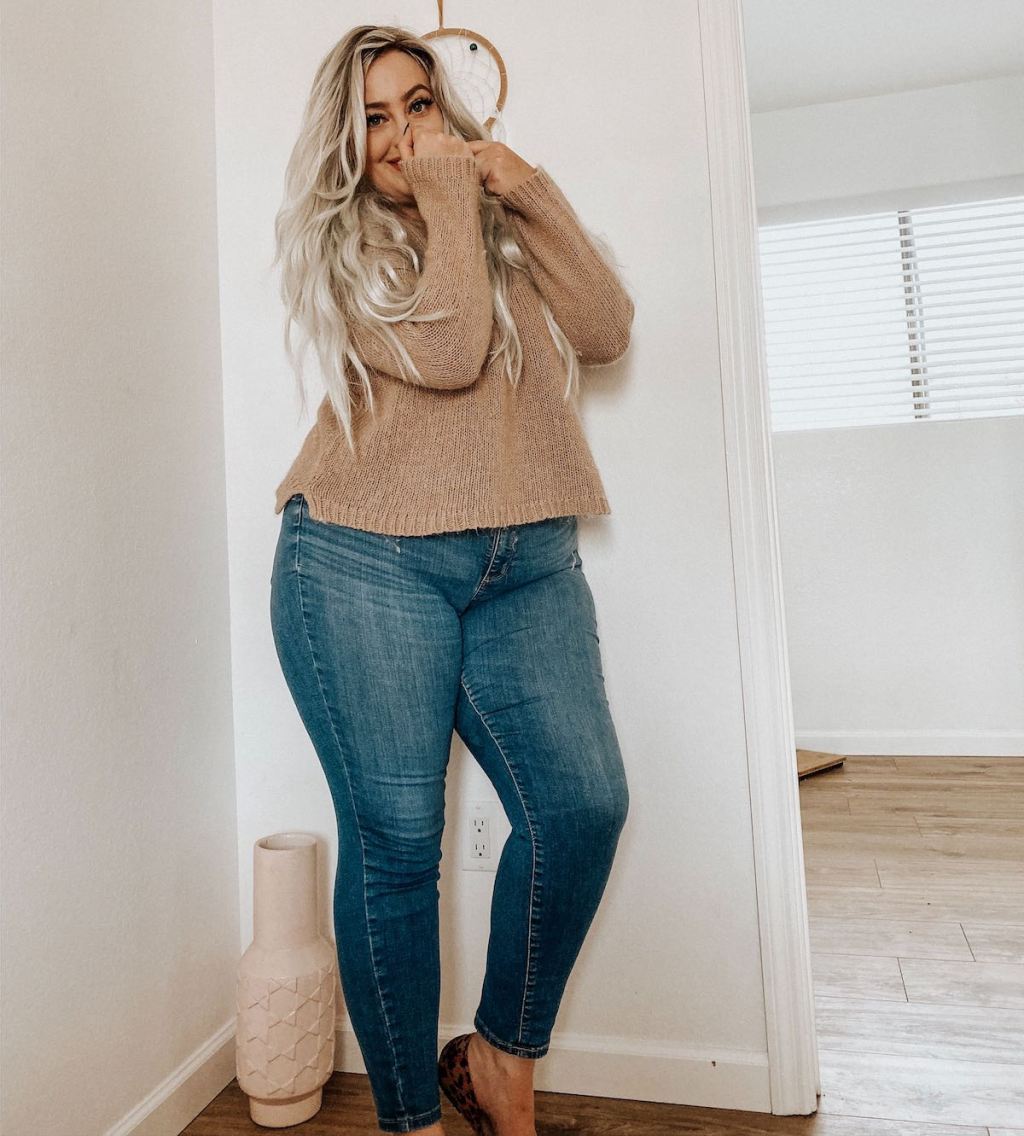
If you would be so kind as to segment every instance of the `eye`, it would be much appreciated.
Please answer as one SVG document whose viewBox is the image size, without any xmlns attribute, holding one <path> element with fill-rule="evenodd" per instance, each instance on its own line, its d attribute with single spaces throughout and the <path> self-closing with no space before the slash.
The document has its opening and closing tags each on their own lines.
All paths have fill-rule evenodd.
<svg viewBox="0 0 1024 1136">
<path fill-rule="evenodd" d="M 422 103 L 425 109 L 422 113 L 426 113 L 430 107 L 434 105 L 434 100 L 426 96 L 419 96 L 410 103 L 410 108 L 413 108 Z M 367 116 L 367 126 L 373 128 L 376 124 L 375 120 L 385 117 L 378 113 L 374 113 Z"/>
</svg>

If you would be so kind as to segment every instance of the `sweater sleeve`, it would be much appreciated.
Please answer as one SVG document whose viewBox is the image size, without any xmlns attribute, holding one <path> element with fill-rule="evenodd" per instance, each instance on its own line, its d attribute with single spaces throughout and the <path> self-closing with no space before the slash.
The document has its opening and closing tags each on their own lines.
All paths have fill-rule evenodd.
<svg viewBox="0 0 1024 1136">
<path fill-rule="evenodd" d="M 428 232 L 420 279 L 425 283 L 418 313 L 451 312 L 443 318 L 423 322 L 403 320 L 390 323 L 418 370 L 426 386 L 439 389 L 455 389 L 471 385 L 481 375 L 493 332 L 493 303 L 480 217 L 480 179 L 474 156 L 418 156 L 403 160 L 401 167 L 411 187 Z M 356 353 L 367 366 L 392 377 L 401 378 L 399 364 L 386 340 L 353 324 L 349 333 Z"/>
<path fill-rule="evenodd" d="M 611 363 L 623 355 L 628 347 L 635 306 L 614 271 L 608 266 L 582 228 L 570 203 L 545 169 L 538 165 L 532 174 L 506 194 L 500 195 L 538 288 L 583 363 Z"/>
</svg>

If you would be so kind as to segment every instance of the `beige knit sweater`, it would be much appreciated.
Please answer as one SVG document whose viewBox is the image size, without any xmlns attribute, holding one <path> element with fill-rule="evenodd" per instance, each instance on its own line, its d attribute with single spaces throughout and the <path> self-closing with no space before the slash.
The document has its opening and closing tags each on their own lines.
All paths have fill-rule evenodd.
<svg viewBox="0 0 1024 1136">
<path fill-rule="evenodd" d="M 369 370 L 377 416 L 364 409 L 352 419 L 358 459 L 352 454 L 326 395 L 299 453 L 276 491 L 276 514 L 296 492 L 306 497 L 311 518 L 394 535 L 418 535 L 529 522 L 555 516 L 608 514 L 612 511 L 572 401 L 562 400 L 567 377 L 547 328 L 536 289 L 540 290 L 583 364 L 613 362 L 628 349 L 634 303 L 582 231 L 570 204 L 542 166 L 501 198 L 536 283 L 515 272 L 509 304 L 523 344 L 523 371 L 517 390 L 485 357 L 497 334 L 479 212 L 480 179 L 473 156 L 427 156 L 405 159 L 402 165 L 427 228 L 422 272 L 427 286 L 420 311 L 454 310 L 452 317 L 432 322 L 392 324 L 427 385 L 402 381 L 388 347 L 375 337 L 353 334 L 353 345 Z"/>
</svg>

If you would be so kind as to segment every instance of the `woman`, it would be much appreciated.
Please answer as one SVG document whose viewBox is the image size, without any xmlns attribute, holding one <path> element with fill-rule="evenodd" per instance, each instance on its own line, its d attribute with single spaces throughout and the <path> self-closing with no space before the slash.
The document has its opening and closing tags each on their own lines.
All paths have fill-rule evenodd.
<svg viewBox="0 0 1024 1136">
<path fill-rule="evenodd" d="M 365 1062 L 381 1131 L 442 1133 L 439 1085 L 479 1133 L 534 1136 L 533 1068 L 546 1051 L 563 991 L 603 893 L 628 807 L 627 780 L 604 689 L 593 598 L 577 550 L 577 516 L 611 512 L 572 401 L 581 364 L 612 362 L 627 349 L 634 308 L 613 267 L 546 171 L 486 137 L 454 92 L 429 43 L 399 28 L 359 26 L 342 39 L 319 66 L 287 175 L 287 199 L 275 226 L 287 316 L 316 348 L 327 388 L 314 425 L 276 494 L 282 522 L 272 575 L 271 617 L 282 670 L 328 781 L 339 826 L 334 918 L 343 994 Z M 436 1057 L 440 985 L 438 907 L 445 776 L 454 729 L 493 783 L 512 827 L 495 876 L 486 969 L 474 1032 L 454 1038 Z"/>
</svg>

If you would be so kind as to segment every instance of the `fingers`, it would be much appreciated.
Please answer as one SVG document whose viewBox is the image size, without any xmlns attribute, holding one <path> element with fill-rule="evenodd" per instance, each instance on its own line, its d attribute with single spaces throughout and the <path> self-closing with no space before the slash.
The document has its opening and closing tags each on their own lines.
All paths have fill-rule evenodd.
<svg viewBox="0 0 1024 1136">
<path fill-rule="evenodd" d="M 399 136 L 398 143 L 401 159 L 410 158 L 414 156 L 412 133 L 409 128 L 410 124 L 407 124 L 405 131 Z"/>
<path fill-rule="evenodd" d="M 411 158 L 415 157 L 415 151 L 413 148 L 413 131 L 407 122 L 405 131 L 398 136 L 398 150 L 400 158 Z"/>
<path fill-rule="evenodd" d="M 407 137 L 412 136 L 412 152 L 409 156 L 473 156 L 473 152 L 468 146 L 466 140 L 459 137 L 419 125 L 407 124 Z M 403 157 L 407 156 L 402 149 L 402 140 L 400 136 L 399 147 Z"/>
</svg>

